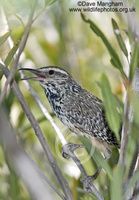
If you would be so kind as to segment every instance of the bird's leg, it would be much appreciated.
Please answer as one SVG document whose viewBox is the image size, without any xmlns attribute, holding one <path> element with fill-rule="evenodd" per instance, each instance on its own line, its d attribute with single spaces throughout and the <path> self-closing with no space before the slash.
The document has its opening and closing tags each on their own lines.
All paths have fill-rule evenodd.
<svg viewBox="0 0 139 200">
<path fill-rule="evenodd" d="M 91 184 L 91 181 L 93 184 L 94 179 L 95 181 L 98 176 L 102 168 L 103 167 L 99 167 L 94 175 L 90 176 L 88 176 L 80 161 L 76 156 L 74 153 L 74 151 L 78 148 L 85 148 L 85 146 L 81 144 L 78 144 L 68 143 L 62 146 L 63 149 L 62 152 L 62 156 L 67 159 L 69 159 L 71 157 L 77 165 L 81 172 L 83 176 L 83 179 L 82 177 L 81 181 L 83 184 L 83 188 L 87 191 L 89 192 L 88 187 L 89 189 L 89 185 Z"/>
<path fill-rule="evenodd" d="M 78 148 L 85 148 L 85 146 L 81 144 L 78 144 L 68 143 L 62 146 L 63 149 L 62 152 L 62 156 L 67 159 L 69 159 L 71 157 L 73 160 L 77 165 L 81 172 L 83 176 L 83 177 L 87 176 L 86 172 L 83 167 L 80 161 L 76 156 L 74 153 L 74 151 Z"/>
<path fill-rule="evenodd" d="M 94 174 L 90 176 L 88 176 L 88 175 L 80 179 L 83 184 L 83 187 L 85 191 L 90 192 L 91 192 L 90 187 L 95 180 L 96 180 L 102 169 L 102 167 L 100 166 L 95 173 L 96 174 Z M 107 160 L 109 159 L 111 154 L 107 157 L 108 156 L 104 155 L 106 161 Z"/>
<path fill-rule="evenodd" d="M 94 174 L 90 176 L 88 176 L 88 175 L 82 178 L 81 179 L 82 184 L 83 182 L 83 187 L 85 191 L 89 192 L 93 191 L 89 188 L 92 188 L 90 187 L 94 185 L 93 184 L 94 180 L 96 180 L 102 169 L 102 167 L 100 166 L 95 173 L 96 174 Z M 107 152 L 106 156 L 104 153 L 104 156 L 105 160 L 109 160 L 109 159 L 111 156 L 111 151 L 108 147 Z"/>
<path fill-rule="evenodd" d="M 87 192 L 92 192 L 91 186 L 92 187 L 93 187 L 93 183 L 95 179 L 96 180 L 98 176 L 102 169 L 101 165 L 94 174 L 90 176 L 88 175 L 87 174 L 80 161 L 76 156 L 74 153 L 74 151 L 78 148 L 85 148 L 85 146 L 81 144 L 78 144 L 68 143 L 62 146 L 63 149 L 62 152 L 62 156 L 67 159 L 69 159 L 71 157 L 73 160 L 77 165 L 81 172 L 83 176 L 80 180 L 81 181 L 83 185 L 83 189 Z M 111 151 L 108 147 L 107 149 L 106 147 L 107 153 L 105 152 L 104 156 L 106 160 L 110 159 Z"/>
</svg>

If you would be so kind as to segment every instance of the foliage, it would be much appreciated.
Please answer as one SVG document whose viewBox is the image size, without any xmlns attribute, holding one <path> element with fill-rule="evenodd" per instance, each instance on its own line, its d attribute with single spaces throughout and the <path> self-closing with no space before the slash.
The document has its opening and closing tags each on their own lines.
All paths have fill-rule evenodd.
<svg viewBox="0 0 139 200">
<path fill-rule="evenodd" d="M 77 81 L 90 92 L 103 99 L 107 119 L 110 127 L 115 133 L 119 141 L 121 121 L 124 123 L 128 121 L 128 118 L 123 111 L 123 106 L 122 101 L 124 93 L 122 88 L 125 87 L 129 101 L 127 111 L 130 107 L 130 103 L 132 103 L 134 114 L 132 121 L 127 123 L 128 127 L 133 127 L 129 134 L 132 140 L 127 140 L 127 152 L 125 153 L 126 167 L 121 163 L 117 166 L 118 156 L 118 151 L 114 147 L 111 159 L 107 162 L 99 152 L 95 149 L 90 159 L 83 163 L 92 148 L 89 141 L 82 138 L 77 138 L 72 135 L 52 113 L 52 115 L 60 129 L 64 130 L 63 133 L 68 142 L 74 141 L 78 143 L 82 142 L 86 147 L 87 153 L 84 149 L 84 156 L 81 157 L 84 167 L 88 174 L 93 174 L 97 167 L 97 165 L 101 165 L 104 169 L 106 173 L 101 172 L 98 178 L 95 182 L 99 191 L 105 199 L 122 199 L 127 197 L 129 193 L 129 189 L 135 186 L 136 181 L 138 181 L 139 173 L 133 175 L 130 180 L 129 187 L 125 189 L 124 194 L 122 192 L 123 180 L 127 179 L 138 142 L 138 121 L 139 117 L 138 100 L 139 96 L 135 92 L 131 90 L 132 83 L 136 69 L 139 64 L 139 42 L 132 37 L 132 42 L 130 37 L 131 30 L 119 15 L 106 13 L 103 17 L 108 16 L 109 20 L 112 24 L 109 25 L 107 31 L 100 20 L 89 15 L 88 20 L 84 13 L 67 13 L 67 8 L 71 5 L 70 1 L 43 0 L 34 1 L 30 0 L 17 1 L 1 0 L 1 5 L 3 9 L 1 13 L 1 19 L 4 12 L 9 26 L 8 30 L 2 25 L 0 33 L 0 57 L 6 66 L 10 69 L 12 69 L 14 61 L 22 44 L 24 33 L 28 24 L 27 22 L 34 3 L 37 3 L 33 13 L 33 17 L 28 39 L 21 57 L 20 58 L 20 65 L 23 67 L 34 67 L 36 68 L 47 65 L 56 65 L 61 67 L 70 72 Z M 54 131 L 50 123 L 44 118 L 42 113 L 33 98 L 20 80 L 18 69 L 13 75 L 40 126 L 55 157 L 57 162 L 60 167 L 70 186 L 74 200 L 82 199 L 87 200 L 96 199 L 93 193 L 87 194 L 82 190 L 82 186 L 80 182 L 77 168 L 71 173 L 69 169 L 73 169 L 73 163 L 62 158 L 61 153 L 61 144 Z M 61 192 L 61 186 L 57 183 L 50 166 L 48 166 L 47 162 L 44 158 L 44 152 L 35 135 L 19 103 L 10 89 L 8 88 L 3 104 L 8 114 L 11 123 L 17 135 L 20 144 L 35 161 L 46 174 L 46 175 L 58 188 Z M 0 189 L 0 199 L 22 199 L 27 200 L 32 199 L 24 182 L 18 176 L 13 168 L 13 163 L 11 163 L 3 144 L 1 144 L 0 153 L 0 185 L 2 185 Z M 40 86 L 36 83 L 31 83 L 33 87 L 43 101 L 51 114 L 51 108 Z M 1 80 L 0 91 L 2 92 L 5 81 L 2 71 L 0 75 Z M 125 62 L 129 69 L 129 77 L 125 72 Z M 125 27 L 127 35 L 118 27 Z M 127 47 L 127 39 L 130 44 L 131 53 Z M 113 29 L 113 33 L 109 34 L 108 29 Z M 100 81 L 100 84 L 95 84 L 95 81 Z M 82 153 L 82 148 L 78 154 Z M 3 184 L 7 186 L 3 189 Z"/>
</svg>

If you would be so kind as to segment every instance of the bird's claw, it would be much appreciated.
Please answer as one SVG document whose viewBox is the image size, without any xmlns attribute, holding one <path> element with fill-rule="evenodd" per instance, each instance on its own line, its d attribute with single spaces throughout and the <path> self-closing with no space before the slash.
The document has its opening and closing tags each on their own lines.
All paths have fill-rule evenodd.
<svg viewBox="0 0 139 200">
<path fill-rule="evenodd" d="M 68 154 L 63 151 L 65 150 L 62 150 L 62 153 L 61 153 L 64 158 L 66 159 L 70 159 L 71 156 Z"/>
<path fill-rule="evenodd" d="M 81 181 L 83 185 L 83 189 L 87 192 L 91 192 L 90 186 L 91 186 L 93 182 L 96 178 L 95 179 L 94 175 L 92 176 L 88 176 L 88 175 L 84 177 L 79 180 Z"/>
<path fill-rule="evenodd" d="M 81 181 L 83 185 L 83 189 L 87 192 L 91 192 L 91 191 L 90 187 L 97 178 L 102 168 L 100 166 L 95 173 L 94 175 L 90 176 L 88 176 L 88 175 L 80 179 L 80 181 Z"/>
<path fill-rule="evenodd" d="M 73 157 L 74 153 L 74 151 L 78 148 L 85 148 L 85 146 L 81 144 L 78 144 L 68 143 L 62 146 L 63 151 L 62 149 L 62 156 L 67 159 L 70 159 L 68 158 Z"/>
</svg>

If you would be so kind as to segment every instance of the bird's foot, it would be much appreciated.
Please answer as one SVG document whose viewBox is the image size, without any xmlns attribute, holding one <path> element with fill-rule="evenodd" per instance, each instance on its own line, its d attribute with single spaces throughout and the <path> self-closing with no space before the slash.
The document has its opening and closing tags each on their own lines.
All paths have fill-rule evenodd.
<svg viewBox="0 0 139 200">
<path fill-rule="evenodd" d="M 67 159 L 70 159 L 68 158 L 73 157 L 74 153 L 74 151 L 78 148 L 85 148 L 85 146 L 81 144 L 78 144 L 68 143 L 62 146 L 63 151 L 62 149 L 62 156 Z"/>
<path fill-rule="evenodd" d="M 91 192 L 94 191 L 94 187 L 93 184 L 94 180 L 96 180 L 102 168 L 100 167 L 99 167 L 94 175 L 90 176 L 88 176 L 85 170 L 81 164 L 79 159 L 78 159 L 74 153 L 74 151 L 78 148 L 85 148 L 85 146 L 80 144 L 66 143 L 68 144 L 63 145 L 62 148 L 63 148 L 62 152 L 62 156 L 67 159 L 69 159 L 71 156 L 72 158 L 79 168 L 83 176 L 84 177 L 79 180 L 81 181 L 83 185 L 83 189 L 87 192 Z"/>
<path fill-rule="evenodd" d="M 83 189 L 87 192 L 91 192 L 92 190 L 91 191 L 91 186 L 93 186 L 93 183 L 97 178 L 102 168 L 100 166 L 95 173 L 94 175 L 90 176 L 88 176 L 88 175 L 80 179 L 80 181 L 81 181 L 83 185 Z"/>
</svg>

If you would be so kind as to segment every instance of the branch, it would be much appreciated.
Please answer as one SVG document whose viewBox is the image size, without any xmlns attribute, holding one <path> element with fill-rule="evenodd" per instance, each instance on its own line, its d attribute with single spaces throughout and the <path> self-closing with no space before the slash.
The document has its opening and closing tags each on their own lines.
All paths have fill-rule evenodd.
<svg viewBox="0 0 139 200">
<path fill-rule="evenodd" d="M 139 199 L 139 181 L 137 181 L 135 186 L 133 190 L 133 194 L 132 199 L 135 200 Z M 139 171 L 139 157 L 138 155 L 136 166 L 135 173 L 138 171 Z M 139 146 L 138 149 L 139 151 Z"/>
<path fill-rule="evenodd" d="M 122 135 L 121 142 L 121 146 L 119 158 L 118 164 L 122 165 L 124 169 L 126 168 L 126 164 L 125 157 L 127 147 L 129 134 L 129 117 L 128 119 L 129 113 L 129 98 L 127 93 L 126 96 L 126 97 L 124 109 L 124 116 L 125 116 L 122 129 Z"/>
<path fill-rule="evenodd" d="M 13 79 L 13 82 L 11 84 L 11 88 L 13 92 L 17 98 L 22 107 L 34 130 L 36 135 L 38 138 L 48 159 L 51 166 L 54 172 L 65 195 L 67 200 L 73 200 L 70 189 L 67 182 L 64 177 L 56 162 L 56 161 L 48 145 L 46 139 L 43 134 L 38 124 L 31 111 L 24 98 L 17 85 L 15 81 Z M 0 68 L 5 76 L 8 77 L 10 72 L 9 73 L 9 69 L 4 66 L 0 63 Z"/>
<path fill-rule="evenodd" d="M 13 161 L 13 164 L 16 168 L 16 174 L 18 171 L 18 174 L 24 181 L 27 185 L 31 194 L 32 198 L 36 200 L 45 200 L 50 199 L 54 200 L 55 198 L 55 196 L 50 190 L 44 183 L 42 180 L 42 179 L 36 170 L 33 164 L 27 155 L 23 150 L 17 143 L 16 139 L 15 134 L 12 127 L 9 124 L 8 120 L 4 112 L 0 106 L 0 128 L 1 126 L 0 138 L 2 143 L 8 152 Z"/>
<path fill-rule="evenodd" d="M 31 28 L 32 22 L 33 17 L 35 8 L 36 6 L 37 0 L 35 0 L 34 4 L 31 10 L 29 18 L 28 23 L 25 30 L 24 35 L 21 41 L 21 45 L 20 45 L 18 53 L 15 59 L 11 70 L 9 75 L 8 76 L 8 77 L 3 90 L 0 97 L 0 104 L 2 103 L 6 94 L 8 85 L 10 84 L 14 76 L 15 71 L 19 62 L 20 57 L 25 47 L 29 34 Z"/>
</svg>

